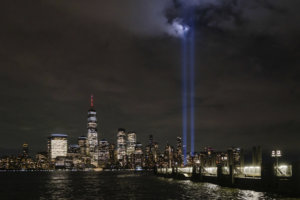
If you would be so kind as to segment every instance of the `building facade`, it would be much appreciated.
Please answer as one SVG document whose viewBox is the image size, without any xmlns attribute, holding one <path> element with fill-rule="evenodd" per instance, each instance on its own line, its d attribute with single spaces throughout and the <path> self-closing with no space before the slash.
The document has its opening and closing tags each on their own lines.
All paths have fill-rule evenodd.
<svg viewBox="0 0 300 200">
<path fill-rule="evenodd" d="M 67 139 L 67 135 L 65 134 L 51 134 L 51 135 L 48 139 L 48 151 L 49 159 L 52 161 L 56 161 L 54 160 L 58 157 L 65 157 L 67 156 L 68 146 Z"/>
<path fill-rule="evenodd" d="M 85 156 L 89 155 L 89 148 L 88 141 L 86 136 L 81 136 L 79 137 L 78 138 L 78 145 L 80 149 L 80 152 L 81 156 Z"/>
<path fill-rule="evenodd" d="M 107 166 L 109 164 L 110 154 L 109 156 L 110 151 L 109 150 L 110 146 L 108 141 L 104 139 L 103 139 L 99 141 L 99 166 L 103 168 Z"/>
<path fill-rule="evenodd" d="M 94 109 L 93 96 L 92 94 L 91 96 L 91 107 L 88 112 L 87 127 L 88 131 L 87 136 L 89 151 L 89 155 L 91 158 L 91 164 L 95 165 L 93 166 L 98 166 L 98 138 L 97 127 L 97 123 L 96 110 Z"/>
<path fill-rule="evenodd" d="M 129 132 L 127 135 L 127 143 L 126 150 L 127 156 L 132 156 L 130 155 L 134 154 L 135 150 L 136 140 L 136 133 L 134 132 Z"/>
<path fill-rule="evenodd" d="M 136 169 L 140 169 L 143 168 L 143 155 L 142 144 L 138 142 L 137 141 L 134 155 L 134 161 L 135 167 Z"/>
<path fill-rule="evenodd" d="M 132 131 L 127 134 L 127 144 L 126 151 L 128 163 L 128 167 L 130 168 L 134 168 L 134 157 L 136 142 L 136 133 Z"/>
<path fill-rule="evenodd" d="M 127 159 L 126 157 L 127 153 L 126 152 L 127 138 L 126 134 L 125 129 L 120 128 L 118 129 L 117 138 L 117 160 L 118 160 L 121 167 L 123 167 L 127 164 L 126 159 Z"/>
</svg>

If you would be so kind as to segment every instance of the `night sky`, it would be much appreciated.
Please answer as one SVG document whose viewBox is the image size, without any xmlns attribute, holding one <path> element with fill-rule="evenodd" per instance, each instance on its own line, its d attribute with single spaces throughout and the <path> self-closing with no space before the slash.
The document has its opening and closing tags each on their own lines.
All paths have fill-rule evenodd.
<svg viewBox="0 0 300 200">
<path fill-rule="evenodd" d="M 86 135 L 86 121 L 90 95 L 94 93 L 94 101 L 98 116 L 100 137 L 115 143 L 117 129 L 121 127 L 130 130 L 136 131 L 138 140 L 146 144 L 149 134 L 153 134 L 156 141 L 163 147 L 167 142 L 175 144 L 176 136 L 180 136 L 182 116 L 181 103 L 181 38 L 174 34 L 172 23 L 181 17 L 182 2 L 167 0 L 92 0 L 88 1 L 76 0 L 69 1 L 63 0 L 2 0 L 0 8 L 0 135 L 0 153 L 20 149 L 23 142 L 28 142 L 33 152 L 46 150 L 47 138 L 52 132 L 69 134 L 70 143 L 75 143 L 78 136 Z M 195 77 L 196 81 L 195 118 L 195 150 L 198 151 L 206 146 L 222 150 L 233 145 L 248 148 L 259 144 L 266 150 L 280 148 L 285 152 L 300 153 L 300 81 L 299 77 L 300 57 L 300 0 L 187 0 L 184 6 L 192 6 L 196 12 L 195 49 Z"/>
</svg>

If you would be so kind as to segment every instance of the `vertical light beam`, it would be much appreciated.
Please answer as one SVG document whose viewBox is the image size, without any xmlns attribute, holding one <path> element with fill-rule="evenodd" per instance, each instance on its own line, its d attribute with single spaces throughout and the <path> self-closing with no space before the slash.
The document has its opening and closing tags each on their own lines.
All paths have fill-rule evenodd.
<svg viewBox="0 0 300 200">
<path fill-rule="evenodd" d="M 194 58 L 195 60 L 194 53 L 194 12 L 192 7 L 189 12 L 190 21 L 190 25 L 189 44 L 189 79 L 190 99 L 190 124 L 190 155 L 193 156 L 194 156 L 194 97 L 195 99 L 194 90 L 194 84 L 195 86 L 194 79 L 194 67 L 195 69 L 194 63 L 195 65 Z"/>
<path fill-rule="evenodd" d="M 182 83 L 182 131 L 183 149 L 183 157 L 184 155 L 183 161 L 185 166 L 187 163 L 187 120 L 187 113 L 188 109 L 187 105 L 188 101 L 187 96 L 187 85 L 188 87 L 187 80 L 187 49 L 186 34 L 184 33 L 182 40 Z"/>
</svg>

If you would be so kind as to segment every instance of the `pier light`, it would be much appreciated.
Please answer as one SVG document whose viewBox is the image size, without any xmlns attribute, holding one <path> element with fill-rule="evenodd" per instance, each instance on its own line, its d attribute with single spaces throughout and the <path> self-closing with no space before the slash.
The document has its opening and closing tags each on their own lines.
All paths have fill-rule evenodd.
<svg viewBox="0 0 300 200">
<path fill-rule="evenodd" d="M 276 158 L 276 174 L 277 176 L 279 174 L 278 170 L 279 172 L 279 168 L 278 164 L 279 166 L 278 160 L 281 156 L 282 158 L 282 151 L 280 150 L 272 150 L 271 155 L 272 158 Z"/>
<path fill-rule="evenodd" d="M 281 150 L 272 150 L 271 157 L 281 157 L 282 155 L 282 154 Z"/>
<path fill-rule="evenodd" d="M 282 151 L 278 150 L 276 152 L 277 157 L 281 157 L 281 152 Z"/>
</svg>

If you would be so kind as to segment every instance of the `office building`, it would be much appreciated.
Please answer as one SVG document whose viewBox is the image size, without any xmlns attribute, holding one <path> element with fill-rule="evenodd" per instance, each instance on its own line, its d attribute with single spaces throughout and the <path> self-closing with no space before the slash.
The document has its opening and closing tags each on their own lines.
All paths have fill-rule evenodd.
<svg viewBox="0 0 300 200">
<path fill-rule="evenodd" d="M 67 155 L 68 146 L 67 141 L 67 135 L 65 134 L 51 134 L 51 135 L 48 139 L 48 152 L 49 158 L 52 162 L 53 161 L 57 158 L 55 157 L 66 157 Z"/>
<path fill-rule="evenodd" d="M 109 152 L 109 150 L 110 146 L 108 141 L 104 139 L 103 139 L 99 141 L 99 166 L 103 168 L 106 167 L 109 162 L 110 157 Z"/>
<path fill-rule="evenodd" d="M 98 164 L 98 138 L 97 127 L 97 123 L 96 110 L 94 109 L 93 96 L 92 94 L 91 96 L 91 101 L 90 108 L 88 112 L 87 127 L 88 130 L 87 137 L 89 149 L 89 155 L 91 158 L 91 164 L 93 164 L 95 166 L 99 165 Z"/>
<path fill-rule="evenodd" d="M 118 128 L 117 139 L 117 159 L 122 167 L 123 167 L 127 164 L 126 161 L 126 148 L 127 142 L 126 138 L 127 138 L 126 134 L 125 129 L 120 128 L 119 130 Z"/>
</svg>

